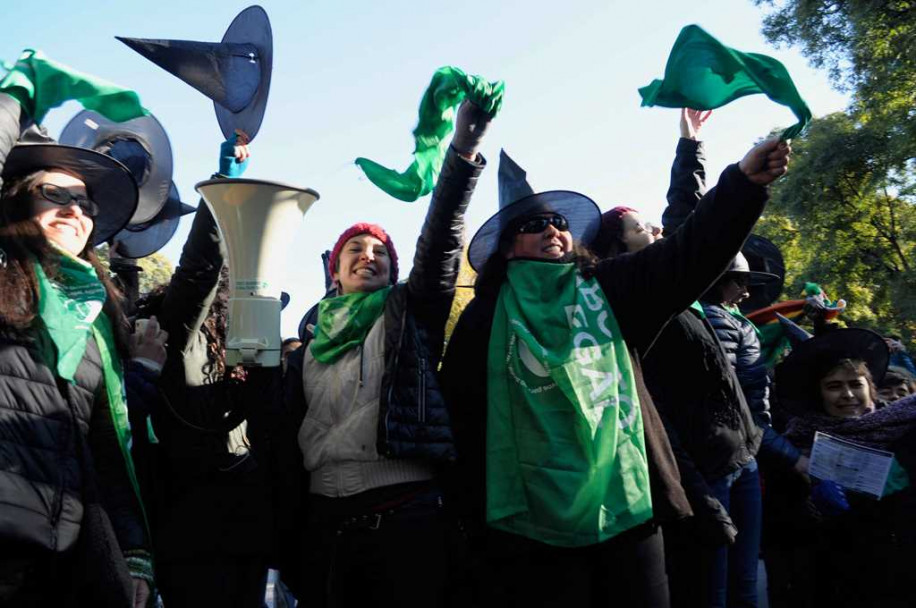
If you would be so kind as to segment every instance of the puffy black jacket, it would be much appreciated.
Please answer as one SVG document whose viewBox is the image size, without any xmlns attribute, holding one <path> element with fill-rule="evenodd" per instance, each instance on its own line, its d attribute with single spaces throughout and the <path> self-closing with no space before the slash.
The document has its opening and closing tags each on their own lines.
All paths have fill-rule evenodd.
<svg viewBox="0 0 916 608">
<path fill-rule="evenodd" d="M 769 405 L 769 390 L 770 380 L 761 353 L 760 342 L 752 322 L 737 317 L 720 305 L 707 302 L 702 302 L 703 308 L 706 315 L 735 370 L 748 404 L 756 422 L 764 431 L 760 451 L 761 457 L 781 462 L 788 466 L 793 466 L 802 454 L 790 442 L 773 429 Z"/>
<path fill-rule="evenodd" d="M 91 337 L 72 384 L 61 380 L 41 360 L 29 333 L 21 334 L 7 330 L 0 339 L 0 540 L 35 546 L 39 549 L 60 553 L 72 549 L 80 532 L 83 515 L 84 471 L 94 472 L 103 507 L 111 521 L 122 551 L 146 549 L 147 545 L 141 509 L 131 484 L 104 390 L 99 352 Z"/>
<path fill-rule="evenodd" d="M 382 377 L 377 447 L 380 455 L 390 458 L 422 459 L 440 462 L 455 460 L 455 450 L 449 415 L 439 385 L 438 368 L 443 346 L 445 325 L 451 308 L 461 258 L 465 211 L 485 162 L 471 163 L 449 148 L 416 248 L 413 266 L 407 281 L 394 286 L 385 306 L 385 371 Z M 306 332 L 303 346 L 289 356 L 284 391 L 292 422 L 290 428 L 297 430 L 308 409 L 302 384 L 304 354 L 312 335 Z"/>
</svg>

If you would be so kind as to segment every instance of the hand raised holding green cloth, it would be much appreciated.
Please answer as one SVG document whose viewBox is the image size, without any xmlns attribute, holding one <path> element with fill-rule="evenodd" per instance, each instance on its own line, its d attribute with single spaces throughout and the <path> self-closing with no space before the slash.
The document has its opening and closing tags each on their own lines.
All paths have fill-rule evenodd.
<svg viewBox="0 0 916 608">
<path fill-rule="evenodd" d="M 693 108 L 699 110 L 717 109 L 745 95 L 764 94 L 775 102 L 789 107 L 798 119 L 797 123 L 783 131 L 781 138 L 787 140 L 799 135 L 811 120 L 812 113 L 798 92 L 787 70 L 778 60 L 762 54 L 741 52 L 725 46 L 697 25 L 689 25 L 682 29 L 672 49 L 666 65 L 664 78 L 639 89 L 643 106 L 657 106 L 673 108 Z"/>
<path fill-rule="evenodd" d="M 415 142 L 414 161 L 402 174 L 366 158 L 357 158 L 355 162 L 373 183 L 391 196 L 407 202 L 412 202 L 432 191 L 438 178 L 449 143 L 446 137 L 453 131 L 456 108 L 465 100 L 470 101 L 479 111 L 477 118 L 468 122 L 468 129 L 457 131 L 453 143 L 459 153 L 475 152 L 487 124 L 501 109 L 504 91 L 503 81 L 488 82 L 483 77 L 468 75 L 458 68 L 445 66 L 436 71 L 428 88 L 424 94 L 419 109 L 419 121 L 413 132 Z M 471 113 L 475 109 L 469 108 L 461 113 Z"/>
<path fill-rule="evenodd" d="M 85 109 L 93 110 L 113 121 L 120 122 L 147 115 L 148 111 L 143 108 L 137 93 L 94 76 L 82 73 L 46 57 L 41 51 L 26 49 L 0 82 L 0 93 L 7 93 L 18 101 L 36 123 L 40 124 L 50 109 L 57 107 L 70 100 L 77 100 Z"/>
</svg>

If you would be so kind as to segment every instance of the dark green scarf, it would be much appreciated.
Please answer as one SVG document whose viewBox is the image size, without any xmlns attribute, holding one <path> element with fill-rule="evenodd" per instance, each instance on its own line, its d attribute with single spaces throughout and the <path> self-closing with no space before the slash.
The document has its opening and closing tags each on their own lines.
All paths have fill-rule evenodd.
<svg viewBox="0 0 916 608">
<path fill-rule="evenodd" d="M 762 54 L 744 53 L 725 46 L 698 26 L 691 25 L 682 29 L 671 51 L 666 66 L 663 80 L 655 80 L 647 86 L 639 89 L 643 106 L 655 106 L 709 110 L 718 108 L 746 95 L 764 94 L 777 103 L 788 106 L 798 119 L 798 123 L 786 129 L 781 139 L 792 139 L 802 132 L 812 118 L 812 113 L 798 92 L 787 70 L 778 60 Z"/>
</svg>

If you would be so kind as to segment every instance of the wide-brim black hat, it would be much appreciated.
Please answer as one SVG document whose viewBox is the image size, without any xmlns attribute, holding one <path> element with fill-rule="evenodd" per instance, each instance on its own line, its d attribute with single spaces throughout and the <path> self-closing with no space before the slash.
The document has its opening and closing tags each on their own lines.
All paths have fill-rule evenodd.
<svg viewBox="0 0 916 608">
<path fill-rule="evenodd" d="M 574 240 L 588 246 L 597 236 L 601 221 L 601 213 L 597 204 L 587 196 L 573 191 L 557 190 L 535 193 L 527 182 L 525 173 L 505 152 L 501 150 L 499 174 L 499 211 L 484 223 L 471 240 L 468 250 L 468 259 L 471 266 L 476 272 L 480 272 L 487 260 L 499 250 L 500 237 L 507 228 L 517 225 L 520 220 L 530 216 L 551 213 L 563 216 L 569 224 L 569 230 Z"/>
<path fill-rule="evenodd" d="M 120 162 L 106 155 L 84 148 L 58 144 L 37 128 L 32 126 L 24 132 L 18 144 L 11 149 L 3 168 L 2 177 L 4 181 L 17 176 L 22 176 L 40 170 L 59 169 L 77 176 L 85 183 L 88 196 L 99 206 L 99 213 L 94 219 L 92 245 L 98 245 L 108 240 L 126 225 L 136 210 L 138 202 L 138 187 L 129 170 Z"/>
<path fill-rule="evenodd" d="M 87 148 L 108 154 L 129 168 L 139 187 L 139 201 L 137 209 L 129 223 L 133 225 L 145 224 L 153 220 L 162 210 L 169 198 L 173 167 L 172 152 L 168 136 L 159 121 L 151 115 L 143 116 L 123 122 L 114 122 L 93 111 L 85 110 L 75 116 L 63 129 L 59 138 L 62 144 Z"/>
<path fill-rule="evenodd" d="M 139 225 L 129 225 L 115 235 L 112 239 L 112 246 L 121 257 L 137 259 L 151 255 L 158 251 L 168 243 L 174 235 L 178 228 L 180 217 L 194 212 L 196 208 L 181 202 L 177 188 L 173 182 L 165 205 L 158 215 L 148 223 Z"/>
<path fill-rule="evenodd" d="M 779 249 L 772 241 L 761 236 L 752 234 L 747 240 L 741 250 L 746 259 L 751 276 L 749 283 L 749 297 L 739 304 L 741 311 L 746 313 L 768 307 L 776 301 L 782 293 L 785 277 L 785 267 L 783 258 Z"/>
<path fill-rule="evenodd" d="M 235 17 L 219 43 L 177 40 L 148 39 L 115 37 L 131 48 L 201 92 L 212 100 L 222 133 L 228 139 L 238 130 L 244 131 L 252 141 L 258 132 L 264 116 L 271 81 L 273 48 L 270 22 L 264 9 L 259 6 L 252 6 L 245 9 Z"/>
<path fill-rule="evenodd" d="M 776 393 L 782 401 L 791 402 L 807 398 L 818 380 L 813 376 L 842 359 L 862 360 L 869 370 L 875 383 L 880 383 L 884 376 L 889 362 L 889 350 L 882 336 L 870 330 L 859 328 L 843 328 L 829 330 L 793 346 L 789 355 L 776 367 L 775 382 Z"/>
</svg>

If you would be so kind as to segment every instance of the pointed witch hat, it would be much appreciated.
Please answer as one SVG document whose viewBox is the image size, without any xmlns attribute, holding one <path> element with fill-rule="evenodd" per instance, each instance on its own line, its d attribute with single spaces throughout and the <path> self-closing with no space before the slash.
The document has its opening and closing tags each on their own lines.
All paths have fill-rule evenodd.
<svg viewBox="0 0 916 608">
<path fill-rule="evenodd" d="M 152 115 L 144 116 L 123 122 L 114 122 L 93 111 L 85 110 L 75 116 L 64 128 L 60 136 L 61 143 L 90 149 L 110 156 L 127 166 L 139 186 L 139 204 L 129 223 L 134 226 L 149 223 L 162 211 L 169 197 L 173 166 L 172 152 L 168 136 L 159 121 Z"/>
<path fill-rule="evenodd" d="M 228 138 L 237 130 L 244 131 L 252 141 L 260 128 L 266 106 L 271 81 L 273 46 L 270 22 L 264 9 L 255 5 L 245 9 L 234 18 L 220 43 L 177 40 L 145 39 L 122 37 L 115 37 L 148 59 L 179 78 L 213 100 L 218 122 L 224 137 Z"/>
<path fill-rule="evenodd" d="M 180 217 L 195 212 L 196 208 L 181 202 L 176 185 L 171 183 L 168 198 L 161 211 L 150 222 L 139 225 L 129 225 L 112 237 L 111 241 L 112 247 L 117 254 L 125 258 L 138 259 L 151 255 L 158 251 L 168 243 L 177 231 Z"/>
<path fill-rule="evenodd" d="M 567 221 L 574 240 L 587 246 L 597 235 L 601 220 L 601 213 L 596 203 L 585 195 L 572 191 L 558 190 L 536 193 L 527 181 L 526 172 L 502 150 L 498 175 L 499 191 L 499 211 L 484 223 L 471 240 L 468 250 L 468 259 L 472 268 L 479 273 L 490 256 L 498 251 L 500 240 L 504 232 L 529 216 L 552 213 L 563 216 Z"/>
</svg>

